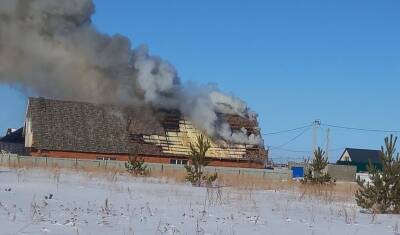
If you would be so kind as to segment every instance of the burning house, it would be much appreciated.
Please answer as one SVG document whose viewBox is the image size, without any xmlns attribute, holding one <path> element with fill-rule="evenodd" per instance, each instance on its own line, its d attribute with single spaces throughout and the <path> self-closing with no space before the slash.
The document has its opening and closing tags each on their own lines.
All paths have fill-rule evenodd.
<svg viewBox="0 0 400 235">
<path fill-rule="evenodd" d="M 149 162 L 186 164 L 190 145 L 201 132 L 210 138 L 212 146 L 208 153 L 213 165 L 252 167 L 263 167 L 267 157 L 256 118 L 246 103 L 234 96 L 222 93 L 215 84 L 200 85 L 182 80 L 174 66 L 159 56 L 150 54 L 147 45 L 133 45 L 130 39 L 120 34 L 109 35 L 99 31 L 97 26 L 93 24 L 92 16 L 95 12 L 95 6 L 92 0 L 65 1 L 61 0 L 18 0 L 14 1 L 0 1 L 0 83 L 19 89 L 28 96 L 34 95 L 51 99 L 29 98 L 24 133 L 25 146 L 31 155 L 38 156 L 125 160 L 132 154 L 139 155 Z"/>
<path fill-rule="evenodd" d="M 186 164 L 188 155 L 190 151 L 190 143 L 194 142 L 197 136 L 203 133 L 177 111 L 154 110 L 148 106 L 138 106 L 123 108 L 113 105 L 101 105 L 84 102 L 65 101 L 39 98 L 29 98 L 25 127 L 25 145 L 32 156 L 39 156 L 88 159 L 128 160 L 129 155 L 141 156 L 145 162 L 171 164 Z M 210 165 L 217 166 L 259 168 L 263 168 L 267 159 L 267 153 L 262 144 L 240 144 L 226 141 L 221 138 L 209 137 L 211 147 L 207 154 L 211 161 Z M 246 129 L 247 135 L 260 135 L 257 120 L 230 114 L 219 114 L 221 119 L 228 123 L 233 131 Z"/>
</svg>

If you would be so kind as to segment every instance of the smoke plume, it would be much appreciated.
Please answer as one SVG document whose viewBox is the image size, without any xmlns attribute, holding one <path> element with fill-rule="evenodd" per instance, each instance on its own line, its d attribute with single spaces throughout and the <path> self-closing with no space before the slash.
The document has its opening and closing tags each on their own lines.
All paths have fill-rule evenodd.
<svg viewBox="0 0 400 235">
<path fill-rule="evenodd" d="M 193 84 L 182 84 L 175 68 L 166 61 L 159 57 L 150 55 L 147 46 L 141 46 L 133 48 L 129 39 L 122 35 L 115 35 L 109 36 L 98 31 L 91 21 L 91 17 L 95 10 L 92 0 L 0 0 L 0 82 L 19 88 L 30 94 L 53 98 L 84 101 L 99 103 L 111 103 L 125 105 L 137 105 L 142 104 L 151 105 L 157 108 L 165 108 L 178 109 L 197 126 L 210 135 L 223 137 L 224 139 L 240 143 L 259 144 L 262 139 L 258 136 L 248 135 L 245 129 L 240 131 L 232 131 L 228 124 L 218 120 L 217 112 L 241 115 L 246 117 L 250 115 L 246 104 L 237 98 L 223 94 L 214 86 L 200 86 Z"/>
</svg>

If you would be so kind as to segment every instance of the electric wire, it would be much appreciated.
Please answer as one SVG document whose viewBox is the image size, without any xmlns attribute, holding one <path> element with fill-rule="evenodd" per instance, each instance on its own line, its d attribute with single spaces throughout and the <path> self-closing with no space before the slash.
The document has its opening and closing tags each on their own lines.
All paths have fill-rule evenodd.
<svg viewBox="0 0 400 235">
<path fill-rule="evenodd" d="M 280 148 L 285 146 L 294 141 L 300 137 L 307 132 L 310 128 L 308 128 L 304 130 L 294 137 L 288 141 L 276 147 L 276 148 Z M 272 149 L 274 148 L 270 148 L 270 150 Z"/>
<path fill-rule="evenodd" d="M 392 130 L 374 129 L 362 128 L 352 127 L 336 125 L 325 123 L 321 123 L 322 126 L 326 126 L 329 127 L 342 129 L 349 130 L 360 131 L 371 132 L 388 133 L 400 133 L 400 130 Z"/>
<path fill-rule="evenodd" d="M 286 142 L 280 145 L 276 146 L 265 146 L 270 150 L 275 150 L 284 152 L 301 153 L 310 153 L 311 151 L 286 148 L 283 147 L 293 142 L 299 138 L 303 135 L 309 130 L 310 130 L 313 124 L 309 124 L 302 126 L 285 130 L 273 132 L 262 134 L 265 135 L 274 135 L 286 133 L 301 130 L 303 131 L 301 132 Z M 362 128 L 347 126 L 338 125 L 327 123 L 321 122 L 318 128 L 322 130 L 322 126 L 327 127 L 340 129 L 352 131 L 368 132 L 383 133 L 400 133 L 400 130 L 372 129 L 374 128 Z M 293 159 L 297 157 L 284 156 L 277 154 L 272 154 L 271 158 L 284 158 Z M 347 147 L 340 147 L 336 148 L 329 149 L 329 152 L 335 152 L 344 150 Z M 325 143 L 328 140 L 324 139 Z"/>
<path fill-rule="evenodd" d="M 309 153 L 312 151 L 310 150 L 299 150 L 293 149 L 283 148 L 276 146 L 267 146 L 270 150 L 273 149 L 279 150 L 285 152 L 302 153 Z M 343 150 L 347 147 L 339 147 L 335 148 L 329 149 L 329 152 L 333 152 Z"/>
<path fill-rule="evenodd" d="M 313 124 L 310 124 L 306 125 L 299 127 L 294 128 L 286 130 L 279 131 L 262 134 L 265 135 L 272 135 L 285 133 L 294 131 L 303 129 L 309 127 L 313 126 L 311 125 Z"/>
</svg>

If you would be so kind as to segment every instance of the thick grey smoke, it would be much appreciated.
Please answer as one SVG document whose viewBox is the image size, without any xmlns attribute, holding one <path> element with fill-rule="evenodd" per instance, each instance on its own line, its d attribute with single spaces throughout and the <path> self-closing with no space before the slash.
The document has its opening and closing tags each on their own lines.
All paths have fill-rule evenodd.
<svg viewBox="0 0 400 235">
<path fill-rule="evenodd" d="M 15 86 L 30 94 L 62 99 L 86 101 L 100 103 L 111 103 L 127 105 L 147 104 L 158 107 L 179 109 L 182 113 L 191 119 L 193 123 L 210 135 L 217 135 L 234 142 L 257 144 L 263 140 L 258 136 L 248 135 L 245 130 L 232 132 L 228 124 L 219 122 L 217 112 L 242 115 L 249 115 L 247 106 L 244 102 L 234 97 L 222 94 L 213 86 L 199 86 L 192 84 L 181 84 L 180 80 L 174 67 L 166 61 L 158 57 L 150 55 L 146 46 L 140 46 L 133 49 L 129 39 L 121 35 L 110 36 L 99 32 L 91 22 L 91 16 L 96 8 L 91 0 L 0 0 L 0 82 Z"/>
</svg>

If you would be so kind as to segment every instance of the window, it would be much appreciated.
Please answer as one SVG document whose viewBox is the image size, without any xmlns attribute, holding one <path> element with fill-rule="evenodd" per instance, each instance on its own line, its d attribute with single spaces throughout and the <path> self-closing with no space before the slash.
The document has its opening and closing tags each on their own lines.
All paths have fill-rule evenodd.
<svg viewBox="0 0 400 235">
<path fill-rule="evenodd" d="M 188 160 L 182 159 L 171 159 L 170 162 L 170 164 L 182 165 L 186 165 L 188 164 Z"/>
<path fill-rule="evenodd" d="M 116 157 L 105 157 L 99 156 L 95 158 L 98 160 L 105 160 L 103 161 L 110 160 L 116 160 Z"/>
</svg>

